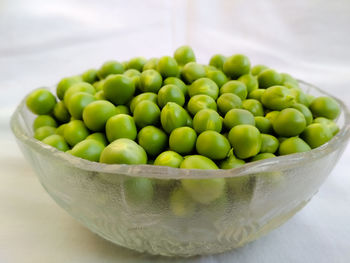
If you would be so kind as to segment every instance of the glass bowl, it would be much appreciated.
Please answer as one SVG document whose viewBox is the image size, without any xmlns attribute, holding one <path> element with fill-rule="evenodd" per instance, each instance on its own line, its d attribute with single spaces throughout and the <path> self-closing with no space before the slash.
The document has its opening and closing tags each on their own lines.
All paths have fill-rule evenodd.
<svg viewBox="0 0 350 263">
<path fill-rule="evenodd" d="M 35 116 L 27 110 L 24 99 L 14 113 L 11 120 L 12 130 L 23 153 L 35 170 L 41 183 L 48 193 L 58 204 L 76 219 L 92 231 L 115 244 L 139 251 L 168 256 L 191 256 L 218 253 L 242 246 L 264 235 L 285 222 L 307 204 L 333 169 L 345 148 L 350 134 L 350 113 L 342 102 L 337 99 L 343 111 L 337 121 L 340 131 L 332 140 L 320 147 L 307 152 L 267 159 L 247 164 L 241 167 L 229 170 L 199 170 L 179 169 L 148 165 L 110 165 L 92 162 L 71 156 L 33 138 L 32 123 Z M 178 197 L 175 208 L 169 205 L 172 192 L 178 190 L 180 182 L 184 178 L 205 184 L 219 178 L 225 182 L 225 194 L 210 203 L 197 203 L 189 199 Z M 299 83 L 306 92 L 316 96 L 329 94 L 304 82 Z M 177 212 L 177 217 L 174 213 L 174 208 Z"/>
</svg>

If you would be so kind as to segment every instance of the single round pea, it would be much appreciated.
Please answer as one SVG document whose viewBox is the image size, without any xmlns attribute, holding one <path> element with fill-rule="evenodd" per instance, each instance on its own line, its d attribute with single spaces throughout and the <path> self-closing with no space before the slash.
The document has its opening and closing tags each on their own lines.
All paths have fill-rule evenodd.
<svg viewBox="0 0 350 263">
<path fill-rule="evenodd" d="M 70 97 L 67 107 L 71 116 L 75 118 L 76 119 L 82 119 L 82 115 L 85 108 L 88 105 L 96 100 L 94 96 L 88 93 L 82 92 L 73 93 L 75 94 Z"/>
<path fill-rule="evenodd" d="M 220 169 L 230 169 L 237 168 L 245 164 L 245 161 L 237 158 L 236 157 L 234 154 L 232 148 L 229 152 L 228 157 L 220 162 L 219 165 Z"/>
<path fill-rule="evenodd" d="M 196 149 L 198 153 L 209 158 L 213 160 L 221 160 L 226 158 L 231 148 L 230 144 L 226 137 L 215 131 L 208 130 L 203 132 L 198 136 L 198 138 L 196 144 Z"/>
<path fill-rule="evenodd" d="M 183 157 L 179 154 L 173 151 L 165 151 L 158 155 L 154 162 L 154 165 L 165 166 L 167 166 L 175 168 L 179 168 L 183 160 Z"/>
<path fill-rule="evenodd" d="M 130 111 L 128 106 L 124 105 L 119 105 L 115 107 L 116 114 L 115 115 L 119 114 L 123 114 L 130 115 Z"/>
<path fill-rule="evenodd" d="M 69 122 L 64 129 L 64 137 L 66 141 L 70 146 L 74 146 L 75 145 L 86 138 L 89 134 L 89 132 L 83 121 L 79 120 L 73 120 Z"/>
<path fill-rule="evenodd" d="M 122 74 L 125 76 L 130 78 L 133 82 L 135 86 L 135 89 L 140 90 L 140 82 L 141 72 L 137 71 L 139 70 L 133 69 L 129 69 L 127 70 Z"/>
<path fill-rule="evenodd" d="M 198 155 L 188 155 L 190 156 L 186 156 L 180 166 L 180 168 L 189 169 L 218 169 L 217 165 L 210 159 L 204 156 Z"/>
<path fill-rule="evenodd" d="M 242 100 L 236 95 L 232 93 L 223 93 L 217 100 L 217 105 L 219 110 L 221 114 L 226 115 L 226 113 L 232 109 L 235 109 L 242 108 Z"/>
<path fill-rule="evenodd" d="M 224 124 L 227 129 L 230 129 L 238 125 L 245 124 L 254 126 L 255 125 L 255 121 L 254 116 L 251 112 L 243 109 L 232 109 L 226 113 L 224 120 Z"/>
<path fill-rule="evenodd" d="M 65 105 L 63 101 L 58 101 L 60 102 L 57 102 L 53 110 L 53 114 L 56 119 L 60 122 L 65 123 L 69 121 L 70 119 L 70 115 L 68 110 Z"/>
<path fill-rule="evenodd" d="M 322 145 L 332 139 L 333 136 L 331 130 L 325 125 L 321 123 L 313 123 L 308 126 L 305 129 L 301 135 L 300 135 L 303 140 L 313 149 L 318 147 Z"/>
<path fill-rule="evenodd" d="M 57 123 L 56 120 L 49 115 L 41 115 L 37 117 L 36 118 L 33 123 L 33 131 L 35 131 L 39 128 L 44 126 L 48 126 L 56 128 L 57 127 Z"/>
<path fill-rule="evenodd" d="M 201 133 L 207 130 L 211 130 L 219 132 L 221 132 L 222 128 L 222 122 L 220 118 L 220 115 L 215 111 L 211 109 L 204 109 L 198 112 L 197 112 L 193 119 L 193 126 L 194 130 L 198 133 Z"/>
<path fill-rule="evenodd" d="M 138 103 L 144 100 L 148 100 L 153 102 L 156 103 L 157 103 L 157 94 L 156 94 L 152 92 L 146 92 L 138 95 L 131 100 L 130 107 L 130 111 L 133 113 Z"/>
<path fill-rule="evenodd" d="M 190 98 L 189 102 L 188 100 L 187 108 L 189 112 L 193 115 L 194 115 L 198 112 L 203 109 L 212 109 L 216 111 L 217 109 L 217 105 L 214 99 L 211 97 L 210 96 L 201 94 L 202 95 L 196 95 Z"/>
<path fill-rule="evenodd" d="M 267 88 L 263 94 L 262 93 L 261 101 L 263 105 L 267 108 L 271 110 L 282 110 L 286 108 L 290 107 L 295 103 L 295 99 L 290 90 L 287 88 L 283 86 L 274 86 Z"/>
<path fill-rule="evenodd" d="M 217 99 L 219 93 L 219 89 L 215 82 L 210 79 L 206 78 L 201 78 L 196 80 L 189 86 L 188 91 L 190 97 L 201 94 L 210 96 L 211 97 L 215 100 Z"/>
<path fill-rule="evenodd" d="M 47 137 L 56 133 L 56 128 L 51 126 L 43 126 L 35 130 L 34 134 L 34 138 L 41 141 Z"/>
<path fill-rule="evenodd" d="M 257 161 L 265 159 L 267 159 L 272 158 L 277 156 L 272 153 L 260 153 L 258 154 L 251 159 L 252 162 Z"/>
<path fill-rule="evenodd" d="M 165 131 L 169 134 L 175 129 L 179 127 L 188 126 L 190 117 L 186 110 L 177 104 L 172 102 L 168 102 L 163 108 L 161 111 L 161 115 L 160 117 L 162 126 Z"/>
<path fill-rule="evenodd" d="M 190 154 L 194 149 L 196 144 L 197 136 L 196 132 L 191 128 L 189 127 L 180 127 L 175 129 L 171 132 L 171 133 L 169 137 L 169 147 L 171 150 L 176 152 L 180 154 Z"/>
<path fill-rule="evenodd" d="M 178 77 L 180 72 L 179 67 L 176 61 L 173 57 L 168 56 L 164 56 L 159 59 L 157 67 L 158 72 L 162 75 L 163 78 L 172 77 Z"/>
<path fill-rule="evenodd" d="M 170 195 L 170 208 L 173 214 L 177 217 L 183 218 L 192 216 L 193 215 L 195 211 L 196 205 L 192 198 L 191 197 L 183 188 L 184 187 L 179 187 L 175 189 L 174 189 L 172 193 Z"/>
<path fill-rule="evenodd" d="M 266 69 L 258 74 L 257 79 L 259 84 L 259 88 L 264 89 L 274 86 L 282 84 L 283 80 L 282 76 L 279 73 L 272 69 Z"/>
<path fill-rule="evenodd" d="M 91 134 L 88 136 L 87 136 L 85 140 L 92 139 L 90 140 L 95 140 L 101 143 L 105 146 L 109 145 L 108 144 L 107 138 L 106 137 L 104 133 L 100 132 L 96 132 L 96 133 Z"/>
<path fill-rule="evenodd" d="M 151 69 L 147 70 L 146 70 L 141 73 L 140 82 L 140 89 L 144 92 L 149 92 L 158 93 L 158 92 L 162 85 L 162 77 L 158 71 Z"/>
<path fill-rule="evenodd" d="M 56 133 L 57 134 L 63 136 L 64 136 L 64 130 L 66 126 L 67 123 L 63 124 L 61 124 L 58 128 L 57 126 Z"/>
<path fill-rule="evenodd" d="M 81 82 L 71 86 L 65 93 L 64 98 L 64 102 L 68 109 L 68 105 L 70 104 L 70 98 L 76 94 L 76 93 L 81 92 L 87 93 L 93 95 L 96 93 L 95 88 L 90 84 L 85 82 Z"/>
<path fill-rule="evenodd" d="M 158 106 L 153 102 L 149 100 L 144 100 L 139 102 L 136 106 L 134 110 L 134 118 L 136 125 L 140 128 L 142 128 L 149 125 L 158 125 L 160 117 L 161 112 Z"/>
<path fill-rule="evenodd" d="M 245 74 L 249 73 L 250 69 L 250 62 L 249 58 L 241 54 L 236 54 L 226 59 L 223 65 L 223 70 L 226 75 L 232 79 L 236 79 Z"/>
<path fill-rule="evenodd" d="M 179 104 L 177 105 L 183 106 L 185 102 L 185 97 L 183 93 L 176 85 L 170 84 L 168 85 L 166 85 L 161 88 L 158 93 L 158 99 L 157 97 L 159 107 L 163 107 L 167 104 L 165 103 L 172 102 Z"/>
<path fill-rule="evenodd" d="M 94 96 L 96 100 L 106 100 L 106 98 L 105 98 L 103 90 L 99 90 L 101 91 L 96 92 Z"/>
<path fill-rule="evenodd" d="M 205 69 L 202 65 L 198 64 L 195 62 L 189 62 L 183 67 L 181 73 L 182 77 L 187 84 L 191 84 L 193 82 L 198 79 L 203 78 L 206 76 L 206 73 Z"/>
<path fill-rule="evenodd" d="M 98 77 L 101 79 L 103 79 L 112 74 L 123 74 L 125 69 L 122 63 L 115 61 L 107 61 L 101 66 L 97 73 Z"/>
<path fill-rule="evenodd" d="M 97 92 L 102 90 L 103 88 L 103 84 L 105 80 L 103 79 L 104 80 L 100 80 L 93 83 L 92 84 L 96 91 Z"/>
<path fill-rule="evenodd" d="M 103 85 L 104 96 L 115 105 L 124 105 L 128 103 L 131 99 L 133 96 L 135 92 L 135 85 L 133 81 L 129 78 L 125 76 L 121 75 L 113 75 L 108 77 L 105 81 Z"/>
<path fill-rule="evenodd" d="M 225 74 L 221 71 L 217 70 L 212 70 L 206 73 L 206 77 L 214 81 L 220 89 L 225 83 L 227 83 L 229 80 Z"/>
<path fill-rule="evenodd" d="M 138 136 L 138 141 L 139 145 L 143 147 L 147 154 L 151 156 L 156 156 L 162 152 L 167 146 L 168 142 L 168 138 L 165 132 L 160 129 L 153 126 L 146 126 L 139 131 Z"/>
<path fill-rule="evenodd" d="M 91 84 L 97 81 L 98 81 L 99 77 L 98 79 L 97 70 L 95 69 L 88 69 L 90 70 L 86 70 L 81 76 L 83 81 Z"/>
<path fill-rule="evenodd" d="M 228 93 L 232 93 L 240 97 L 242 101 L 243 100 L 246 99 L 247 95 L 247 89 L 244 83 L 236 80 L 231 80 L 224 84 L 220 89 L 220 94 Z"/>
<path fill-rule="evenodd" d="M 279 142 L 277 138 L 272 135 L 268 134 L 261 134 L 261 145 L 260 152 L 263 153 L 275 153 L 277 150 L 279 146 Z"/>
<path fill-rule="evenodd" d="M 292 137 L 286 139 L 282 142 L 280 143 L 279 150 L 279 155 L 285 155 L 290 154 L 304 152 L 309 151 L 312 149 L 310 147 L 305 141 L 298 137 Z"/>
<path fill-rule="evenodd" d="M 239 81 L 243 83 L 244 83 L 247 89 L 248 94 L 253 91 L 257 89 L 258 89 L 259 85 L 256 77 L 250 74 L 245 74 L 238 78 L 238 82 Z"/>
<path fill-rule="evenodd" d="M 273 129 L 271 121 L 268 118 L 260 116 L 256 116 L 255 118 L 254 116 L 255 121 L 255 125 L 261 133 L 266 133 L 268 134 L 273 132 Z"/>
<path fill-rule="evenodd" d="M 268 69 L 268 67 L 264 65 L 259 64 L 254 66 L 251 69 L 251 73 L 253 76 L 257 76 L 263 71 L 267 69 Z"/>
<path fill-rule="evenodd" d="M 339 130 L 339 128 L 335 122 L 326 118 L 322 117 L 318 117 L 313 120 L 314 123 L 320 123 L 326 125 L 331 131 L 333 135 L 337 134 Z"/>
<path fill-rule="evenodd" d="M 293 108 L 288 108 L 281 111 L 276 118 L 273 123 L 273 128 L 276 133 L 281 136 L 286 137 L 291 137 L 296 136 L 303 132 L 306 126 L 306 121 L 304 115 L 299 111 Z"/>
<path fill-rule="evenodd" d="M 169 77 L 164 80 L 164 85 L 168 85 L 171 84 L 175 85 L 182 91 L 185 96 L 188 94 L 188 88 L 186 84 L 180 79 L 176 77 Z"/>
<path fill-rule="evenodd" d="M 127 62 L 127 69 L 135 69 L 141 72 L 143 69 L 143 68 L 147 61 L 148 60 L 143 57 L 135 57 L 131 59 Z"/>
<path fill-rule="evenodd" d="M 182 66 L 183 66 L 190 62 L 195 62 L 196 60 L 195 54 L 190 46 L 182 46 L 178 48 L 177 48 L 174 53 L 174 57 L 178 64 Z"/>
<path fill-rule="evenodd" d="M 264 116 L 264 110 L 262 105 L 260 102 L 260 101 L 253 99 L 247 99 L 242 101 L 242 108 L 249 111 L 255 116 Z"/>
<path fill-rule="evenodd" d="M 45 89 L 38 89 L 30 93 L 26 99 L 26 104 L 30 111 L 31 111 L 35 114 L 40 115 L 45 115 L 51 113 L 54 108 L 56 103 L 56 99 L 53 94 L 49 91 Z"/>
<path fill-rule="evenodd" d="M 70 154 L 77 157 L 91 161 L 95 162 L 99 162 L 100 156 L 102 152 L 105 147 L 102 143 L 96 140 L 90 139 L 86 139 L 78 143 L 71 149 Z"/>
<path fill-rule="evenodd" d="M 136 177 L 129 177 L 131 178 L 127 178 L 124 182 L 123 188 L 124 190 L 125 200 L 129 209 L 131 208 L 144 210 L 147 209 L 147 206 L 150 206 L 152 203 L 154 195 L 153 183 L 151 179 L 150 178 Z"/>
<path fill-rule="evenodd" d="M 319 97 L 314 99 L 311 103 L 310 105 L 310 109 L 314 116 L 317 117 L 324 117 L 333 120 L 337 118 L 339 116 L 340 112 L 340 107 L 337 101 L 330 97 L 322 96 L 324 97 Z"/>
<path fill-rule="evenodd" d="M 82 82 L 82 78 L 79 76 L 70 76 L 72 77 L 67 77 L 62 79 L 58 84 L 56 90 L 57 97 L 61 100 L 64 98 L 64 95 L 67 90 L 73 85 L 77 83 Z"/>
<path fill-rule="evenodd" d="M 280 111 L 272 111 L 268 112 L 265 116 L 265 118 L 269 119 L 272 124 L 273 124 Z"/>
<path fill-rule="evenodd" d="M 295 101 L 298 103 L 305 105 L 307 107 L 309 107 L 309 102 L 306 94 L 299 88 L 289 88 L 289 83 L 283 85 L 291 90 L 291 95 L 295 97 Z"/>
<path fill-rule="evenodd" d="M 258 129 L 254 126 L 245 124 L 241 124 L 233 127 L 229 133 L 228 138 L 233 148 L 235 154 L 238 158 L 243 159 L 249 158 L 254 156 L 258 154 L 261 148 L 261 135 Z"/>
<path fill-rule="evenodd" d="M 289 83 L 294 85 L 298 87 L 299 87 L 299 85 L 298 80 L 297 80 L 289 74 L 285 73 L 280 73 L 281 77 L 282 75 L 283 80 L 282 82 L 284 86 L 285 83 Z"/>
<path fill-rule="evenodd" d="M 99 100 L 100 101 L 96 101 L 92 102 L 85 107 L 83 111 L 83 119 L 85 124 L 90 130 L 95 131 L 100 131 L 104 130 L 107 120 L 111 117 L 115 115 L 116 115 L 116 108 L 111 102 L 107 101 Z"/>
<path fill-rule="evenodd" d="M 137 135 L 137 131 L 134 119 L 130 116 L 125 114 L 119 114 L 109 118 L 106 123 L 105 129 L 106 131 L 106 135 L 109 142 L 112 142 L 118 139 L 123 138 L 127 138 L 133 140 L 135 140 Z"/>
<path fill-rule="evenodd" d="M 223 70 L 223 66 L 226 60 L 226 57 L 224 55 L 218 54 L 213 55 L 210 59 L 209 64 L 209 65 L 213 66 L 218 69 L 222 71 Z"/>
<path fill-rule="evenodd" d="M 249 99 L 253 99 L 257 100 L 261 102 L 261 98 L 263 94 L 265 91 L 265 89 L 256 89 L 252 91 L 248 94 L 247 98 Z"/>
<path fill-rule="evenodd" d="M 62 135 L 54 134 L 43 139 L 42 142 L 53 147 L 54 147 L 59 150 L 64 152 L 70 149 Z"/>
<path fill-rule="evenodd" d="M 307 126 L 312 123 L 313 119 L 313 117 L 311 111 L 310 112 L 309 108 L 302 104 L 298 103 L 297 103 L 293 105 L 292 104 L 292 108 L 296 109 L 301 112 L 304 116 L 306 121 L 306 124 Z"/>
<path fill-rule="evenodd" d="M 159 59 L 157 58 L 152 58 L 148 60 L 147 61 L 144 65 L 142 71 L 148 70 L 150 69 L 157 70 L 157 67 Z"/>
<path fill-rule="evenodd" d="M 147 155 L 145 151 L 142 147 L 132 140 L 126 138 L 122 138 L 114 141 L 106 147 L 104 149 L 101 154 L 100 159 L 100 163 L 117 164 L 147 164 Z M 116 117 L 121 115 L 117 115 Z"/>
</svg>

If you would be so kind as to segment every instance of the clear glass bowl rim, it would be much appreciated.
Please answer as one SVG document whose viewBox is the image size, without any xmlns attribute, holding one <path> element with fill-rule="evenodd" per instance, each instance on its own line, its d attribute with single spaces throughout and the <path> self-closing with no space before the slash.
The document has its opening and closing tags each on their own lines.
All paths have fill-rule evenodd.
<svg viewBox="0 0 350 263">
<path fill-rule="evenodd" d="M 11 118 L 11 128 L 16 138 L 33 150 L 46 155 L 51 155 L 51 157 L 63 162 L 68 166 L 77 168 L 91 172 L 114 174 L 141 177 L 164 179 L 196 178 L 197 179 L 227 177 L 237 177 L 244 176 L 255 173 L 269 172 L 286 169 L 306 164 L 316 159 L 318 159 L 336 150 L 341 145 L 347 142 L 350 136 L 350 113 L 344 102 L 337 98 L 317 87 L 299 79 L 300 83 L 308 87 L 316 90 L 324 95 L 329 96 L 336 100 L 339 104 L 344 115 L 344 124 L 336 135 L 330 141 L 323 145 L 308 152 L 279 156 L 254 162 L 248 163 L 240 167 L 226 170 L 222 169 L 214 170 L 184 169 L 174 168 L 162 166 L 148 165 L 103 164 L 82 159 L 60 151 L 55 148 L 45 144 L 28 135 L 20 124 L 20 112 L 26 105 L 26 95 L 16 109 Z"/>
</svg>

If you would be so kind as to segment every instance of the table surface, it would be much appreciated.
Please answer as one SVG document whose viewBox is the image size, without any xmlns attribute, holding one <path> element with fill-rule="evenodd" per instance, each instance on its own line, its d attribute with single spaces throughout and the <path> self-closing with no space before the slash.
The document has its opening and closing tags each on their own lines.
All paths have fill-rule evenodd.
<svg viewBox="0 0 350 263">
<path fill-rule="evenodd" d="M 169 20 L 168 16 L 174 16 L 172 1 L 152 0 L 142 4 L 136 1 L 115 1 L 116 8 L 109 8 L 112 1 L 58 1 L 30 0 L 3 1 L 0 5 L 0 86 L 1 94 L 0 103 L 0 263 L 51 262 L 197 262 L 207 263 L 218 262 L 292 262 L 345 263 L 350 262 L 350 146 L 346 149 L 341 159 L 323 186 L 309 204 L 284 225 L 258 240 L 236 250 L 218 255 L 185 259 L 178 258 L 174 259 L 141 254 L 112 244 L 89 231 L 56 205 L 41 186 L 33 171 L 20 152 L 9 127 L 9 118 L 19 100 L 29 91 L 39 86 L 55 83 L 63 76 L 80 72 L 89 67 L 98 65 L 110 58 L 126 59 L 133 54 L 155 56 L 170 54 L 178 42 L 189 43 L 195 48 L 197 55 L 203 63 L 208 60 L 214 42 L 218 51 L 225 54 L 237 52 L 247 53 L 257 64 L 262 62 L 307 80 L 342 98 L 350 106 L 350 67 L 349 34 L 345 34 L 344 24 L 350 24 L 350 4 L 345 1 L 323 1 L 311 14 L 309 10 L 316 1 L 286 1 L 268 0 L 254 5 L 249 1 L 230 1 L 218 0 L 215 5 L 208 1 L 203 1 L 201 5 L 195 6 L 196 1 L 178 1 L 176 5 L 185 4 L 189 9 L 195 7 L 196 15 L 187 16 L 180 12 L 175 12 L 178 21 Z M 259 15 L 270 30 L 259 28 L 259 21 L 245 19 L 246 12 Z M 234 13 L 240 22 L 239 26 L 224 18 Z M 141 19 L 147 25 L 140 30 L 134 15 Z M 208 11 L 218 19 L 207 21 Z M 179 33 L 184 27 L 188 31 L 184 36 Z M 187 27 L 181 18 L 190 23 Z M 243 35 L 246 31 L 254 34 Z M 331 35 L 325 36 L 324 31 Z"/>
</svg>

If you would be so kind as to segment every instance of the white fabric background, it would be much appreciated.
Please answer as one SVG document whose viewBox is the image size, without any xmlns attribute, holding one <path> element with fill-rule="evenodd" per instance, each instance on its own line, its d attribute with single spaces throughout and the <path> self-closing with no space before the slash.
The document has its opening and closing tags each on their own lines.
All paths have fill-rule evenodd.
<svg viewBox="0 0 350 263">
<path fill-rule="evenodd" d="M 0 263 L 35 262 L 225 262 L 350 262 L 350 180 L 349 147 L 327 181 L 309 205 L 284 225 L 266 236 L 238 250 L 218 255 L 188 259 L 169 259 L 141 254 L 116 246 L 96 236 L 79 224 L 51 200 L 39 183 L 29 165 L 24 159 L 16 145 L 8 124 L 10 115 L 22 97 L 36 87 L 55 84 L 63 76 L 79 73 L 90 67 L 98 67 L 104 61 L 110 59 L 124 60 L 132 56 L 141 55 L 148 57 L 171 54 L 176 47 L 184 43 L 192 45 L 200 62 L 207 62 L 212 53 L 230 54 L 245 53 L 251 58 L 253 64 L 263 63 L 317 85 L 342 99 L 350 107 L 350 37 L 348 29 L 350 22 L 350 2 L 346 0 L 331 1 L 321 0 L 301 0 L 289 1 L 267 0 L 258 1 L 246 0 L 225 1 L 193 0 L 164 1 L 158 0 L 139 1 L 87 0 L 51 0 L 1 0 L 0 5 L 0 92 L 0 259 Z"/>
</svg>

